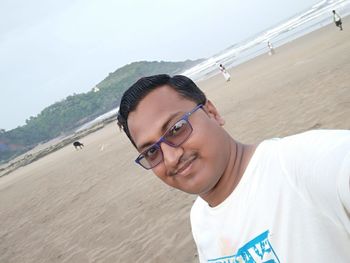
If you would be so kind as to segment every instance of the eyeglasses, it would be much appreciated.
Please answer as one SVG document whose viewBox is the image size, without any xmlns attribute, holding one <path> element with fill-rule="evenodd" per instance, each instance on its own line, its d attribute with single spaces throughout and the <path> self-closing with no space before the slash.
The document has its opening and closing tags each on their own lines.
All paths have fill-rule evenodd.
<svg viewBox="0 0 350 263">
<path fill-rule="evenodd" d="M 193 109 L 189 112 L 185 113 L 173 126 L 169 128 L 159 140 L 144 151 L 139 155 L 135 162 L 140 165 L 144 168 L 148 170 L 153 168 L 162 162 L 164 158 L 163 153 L 161 149 L 161 143 L 163 142 L 170 146 L 174 147 L 178 147 L 186 141 L 192 133 L 193 129 L 188 119 L 194 112 L 203 107 L 203 104 L 199 104 Z"/>
</svg>

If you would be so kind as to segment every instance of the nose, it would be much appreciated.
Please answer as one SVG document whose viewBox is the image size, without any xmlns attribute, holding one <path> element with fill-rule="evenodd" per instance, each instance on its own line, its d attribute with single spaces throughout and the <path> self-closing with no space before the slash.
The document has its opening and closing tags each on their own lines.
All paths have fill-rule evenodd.
<svg viewBox="0 0 350 263">
<path fill-rule="evenodd" d="M 182 156 L 184 152 L 183 148 L 181 146 L 179 147 L 173 147 L 163 142 L 160 146 L 163 153 L 163 157 L 165 166 L 169 169 L 171 170 L 175 169 L 178 164 L 180 159 Z"/>
</svg>

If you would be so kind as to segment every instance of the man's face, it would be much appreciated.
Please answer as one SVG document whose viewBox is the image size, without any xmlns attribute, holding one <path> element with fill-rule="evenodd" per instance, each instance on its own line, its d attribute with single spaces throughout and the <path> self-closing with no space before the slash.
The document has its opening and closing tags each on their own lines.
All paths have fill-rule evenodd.
<svg viewBox="0 0 350 263">
<path fill-rule="evenodd" d="M 188 118 L 193 130 L 189 137 L 183 144 L 176 148 L 163 143 L 160 144 L 164 159 L 165 160 L 153 168 L 153 172 L 163 181 L 167 184 L 173 187 L 189 193 L 202 195 L 210 192 L 217 183 L 221 176 L 224 172 L 228 164 L 230 152 L 229 143 L 229 136 L 221 126 L 224 122 L 211 102 L 209 100 L 202 109 L 198 110 Z M 148 148 L 153 143 L 157 142 L 167 129 L 177 122 L 184 114 L 190 111 L 196 106 L 195 102 L 183 98 L 169 86 L 162 86 L 149 93 L 139 104 L 135 110 L 129 114 L 128 123 L 130 133 L 136 144 L 138 151 L 141 152 Z"/>
</svg>

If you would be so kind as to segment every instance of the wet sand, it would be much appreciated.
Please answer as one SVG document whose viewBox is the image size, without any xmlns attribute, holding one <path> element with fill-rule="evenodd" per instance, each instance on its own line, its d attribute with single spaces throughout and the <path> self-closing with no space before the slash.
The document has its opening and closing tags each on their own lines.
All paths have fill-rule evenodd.
<svg viewBox="0 0 350 263">
<path fill-rule="evenodd" d="M 190 232 L 189 211 L 195 197 L 170 188 L 161 182 L 151 174 L 134 165 L 133 161 L 137 153 L 128 141 L 125 135 L 119 132 L 116 124 L 112 123 L 104 128 L 81 139 L 85 146 L 84 150 L 76 150 L 70 145 L 39 160 L 0 178 L 0 262 L 130 262 L 197 262 L 196 249 Z M 344 21 L 344 32 L 340 31 L 332 24 L 276 49 L 274 56 L 263 55 L 230 70 L 231 82 L 226 82 L 220 73 L 212 78 L 198 84 L 215 104 L 226 120 L 225 128 L 237 139 L 246 143 L 257 143 L 266 138 L 279 137 L 312 129 L 329 128 L 350 129 L 350 21 L 347 17 Z"/>
</svg>

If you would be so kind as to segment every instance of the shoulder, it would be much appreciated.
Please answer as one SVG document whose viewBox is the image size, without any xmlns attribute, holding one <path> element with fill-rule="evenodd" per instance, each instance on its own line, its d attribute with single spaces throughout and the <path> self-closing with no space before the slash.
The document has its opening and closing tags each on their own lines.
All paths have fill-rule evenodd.
<svg viewBox="0 0 350 263">
<path fill-rule="evenodd" d="M 311 130 L 301 133 L 289 136 L 282 138 L 286 141 L 291 140 L 306 140 L 313 139 L 311 140 L 325 139 L 329 138 L 329 139 L 345 137 L 349 137 L 350 135 L 350 130 L 333 130 L 322 129 L 318 130 Z"/>
<path fill-rule="evenodd" d="M 349 189 L 350 175 L 350 130 L 315 130 L 292 136 L 287 137 L 281 140 L 281 145 L 279 153 L 280 158 L 286 177 L 291 185 L 312 207 L 326 215 L 334 221 L 346 227 L 349 233 L 350 229 L 348 214 L 350 211 L 350 193 Z"/>
<path fill-rule="evenodd" d="M 343 185 L 349 185 L 350 165 L 350 130 L 315 130 L 283 138 L 280 142 L 278 153 L 280 163 L 282 168 L 290 183 L 296 187 L 303 190 L 304 194 L 311 195 L 317 194 L 319 200 L 323 196 L 327 196 L 326 192 L 334 191 L 339 193 L 339 186 Z M 348 188 L 342 192 L 349 192 Z"/>
<path fill-rule="evenodd" d="M 321 176 L 332 178 L 335 178 L 341 171 L 346 163 L 349 162 L 350 154 L 350 130 L 313 130 L 294 135 L 285 137 L 276 141 L 272 147 L 269 155 L 273 156 L 275 161 L 285 177 L 292 185 L 299 184 L 301 181 L 314 186 L 314 180 L 318 181 Z"/>
<path fill-rule="evenodd" d="M 286 137 L 280 140 L 280 150 L 285 151 L 283 150 L 293 153 L 297 150 L 299 154 L 305 153 L 306 154 L 316 153 L 320 153 L 324 151 L 328 151 L 333 148 L 350 142 L 350 130 L 313 130 Z"/>
</svg>

